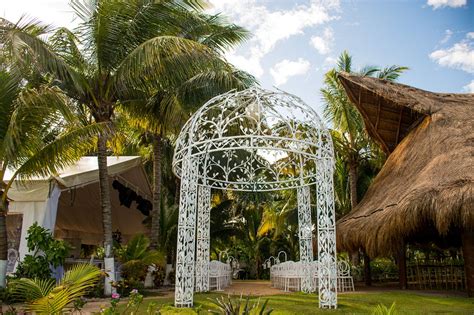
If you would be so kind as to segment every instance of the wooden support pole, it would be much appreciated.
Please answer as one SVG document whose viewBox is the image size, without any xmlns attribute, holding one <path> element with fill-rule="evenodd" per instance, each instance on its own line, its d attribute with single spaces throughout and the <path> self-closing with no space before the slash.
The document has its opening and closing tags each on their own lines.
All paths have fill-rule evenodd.
<svg viewBox="0 0 474 315">
<path fill-rule="evenodd" d="M 366 286 L 370 286 L 372 285 L 371 280 L 371 271 L 370 262 L 370 258 L 364 250 L 363 256 L 364 260 L 364 276 L 365 284 Z"/>
<path fill-rule="evenodd" d="M 407 276 L 406 255 L 406 246 L 404 243 L 399 250 L 397 259 L 398 265 L 399 279 L 399 283 L 400 289 L 404 290 L 408 288 L 407 281 Z"/>
<path fill-rule="evenodd" d="M 474 230 L 472 229 L 470 230 L 466 230 L 462 232 L 462 249 L 464 261 L 464 265 L 466 281 L 466 290 L 469 297 L 474 297 Z"/>
</svg>

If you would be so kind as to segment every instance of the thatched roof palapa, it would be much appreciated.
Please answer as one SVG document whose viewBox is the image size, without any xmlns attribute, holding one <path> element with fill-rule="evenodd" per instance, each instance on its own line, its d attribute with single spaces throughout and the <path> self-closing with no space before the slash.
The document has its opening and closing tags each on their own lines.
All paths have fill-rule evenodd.
<svg viewBox="0 0 474 315">
<path fill-rule="evenodd" d="M 378 143 L 389 156 L 384 166 L 374 180 L 361 202 L 347 215 L 339 220 L 337 227 L 339 249 L 352 251 L 362 248 L 371 256 L 386 255 L 398 251 L 405 242 L 447 241 L 453 245 L 460 245 L 460 232 L 474 229 L 474 94 L 445 94 L 428 92 L 401 84 L 378 79 L 340 73 L 339 77 L 350 99 L 362 114 L 368 134 Z"/>
</svg>

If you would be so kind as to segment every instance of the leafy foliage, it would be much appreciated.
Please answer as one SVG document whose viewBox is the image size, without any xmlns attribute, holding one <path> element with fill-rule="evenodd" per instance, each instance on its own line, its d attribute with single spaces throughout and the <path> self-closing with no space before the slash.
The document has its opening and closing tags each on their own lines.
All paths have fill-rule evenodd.
<svg viewBox="0 0 474 315">
<path fill-rule="evenodd" d="M 23 278 L 12 281 L 12 286 L 15 294 L 25 298 L 28 303 L 27 310 L 38 314 L 60 314 L 66 309 L 70 309 L 74 308 L 74 302 L 86 294 L 88 290 L 94 286 L 100 278 L 101 272 L 97 267 L 87 264 L 74 265 L 70 270 L 68 270 L 57 286 L 54 280 L 50 279 L 33 279 Z"/>
<path fill-rule="evenodd" d="M 232 300 L 229 295 L 226 299 L 223 295 L 221 298 L 217 298 L 211 301 L 218 307 L 219 311 L 215 311 L 211 310 L 209 312 L 213 314 L 238 315 L 242 315 L 257 314 L 262 315 L 271 314 L 273 310 L 266 310 L 268 299 L 260 306 L 260 300 L 250 306 L 249 301 L 249 296 L 245 300 L 245 305 L 243 300 L 241 296 L 239 300 Z"/>
<path fill-rule="evenodd" d="M 134 289 L 142 288 L 142 287 L 150 266 L 163 266 L 165 262 L 163 253 L 159 251 L 150 249 L 150 241 L 145 235 L 137 235 L 131 239 L 126 246 L 119 251 L 119 259 L 122 263 L 121 272 L 124 282 L 121 286 L 125 286 L 128 291 Z"/>
<path fill-rule="evenodd" d="M 50 267 L 57 267 L 63 264 L 69 252 L 70 248 L 68 244 L 61 240 L 54 239 L 50 231 L 40 226 L 36 222 L 28 228 L 27 243 L 27 248 L 31 254 L 27 254 L 23 260 L 19 264 L 15 273 L 15 277 L 20 278 L 34 278 L 49 281 L 51 277 Z"/>
<path fill-rule="evenodd" d="M 375 307 L 372 313 L 372 315 L 394 315 L 398 314 L 395 307 L 396 306 L 395 302 L 388 308 L 382 304 L 377 305 L 377 307 Z"/>
<path fill-rule="evenodd" d="M 325 74 L 323 87 L 321 92 L 325 105 L 323 113 L 325 118 L 332 124 L 333 129 L 331 133 L 335 149 L 336 157 L 335 187 L 336 203 L 336 211 L 339 217 L 345 214 L 356 205 L 365 192 L 371 180 L 383 163 L 385 157 L 380 149 L 368 136 L 365 130 L 362 117 L 355 106 L 351 103 L 342 85 L 337 76 L 339 72 L 345 72 L 363 76 L 371 76 L 393 81 L 409 68 L 401 66 L 393 65 L 382 69 L 374 66 L 363 67 L 359 72 L 354 71 L 352 58 L 346 50 L 338 57 L 336 68 L 330 70 Z M 374 173 L 369 171 L 375 169 Z"/>
</svg>

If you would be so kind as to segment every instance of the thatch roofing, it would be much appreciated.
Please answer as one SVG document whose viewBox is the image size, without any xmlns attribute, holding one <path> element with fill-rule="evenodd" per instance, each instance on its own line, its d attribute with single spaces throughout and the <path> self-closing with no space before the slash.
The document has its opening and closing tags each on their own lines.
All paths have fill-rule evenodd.
<svg viewBox="0 0 474 315">
<path fill-rule="evenodd" d="M 385 164 L 374 180 L 361 202 L 347 215 L 338 221 L 338 248 L 352 250 L 363 248 L 372 256 L 382 255 L 396 252 L 404 242 L 419 242 L 440 240 L 456 242 L 460 230 L 474 230 L 474 94 L 446 94 L 434 93 L 387 81 L 341 73 L 339 77 L 350 99 L 362 114 L 368 134 L 382 146 L 389 155 Z"/>
</svg>

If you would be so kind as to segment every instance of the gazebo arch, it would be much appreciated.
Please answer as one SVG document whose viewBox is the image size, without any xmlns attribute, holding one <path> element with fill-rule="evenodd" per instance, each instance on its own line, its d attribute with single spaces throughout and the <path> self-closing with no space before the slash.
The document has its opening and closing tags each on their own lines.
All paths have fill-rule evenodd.
<svg viewBox="0 0 474 315">
<path fill-rule="evenodd" d="M 316 184 L 318 250 L 319 306 L 323 308 L 335 308 L 337 304 L 337 291 L 336 245 L 333 182 L 334 153 L 330 133 L 314 110 L 297 97 L 283 92 L 268 91 L 255 86 L 243 91 L 231 91 L 211 99 L 190 118 L 183 128 L 177 140 L 173 162 L 173 171 L 181 180 L 177 245 L 175 297 L 175 306 L 192 307 L 194 291 L 209 291 L 209 252 L 210 200 L 211 188 L 244 191 L 272 191 L 286 189 L 297 189 L 300 253 L 300 260 L 303 266 L 302 290 L 306 292 L 312 291 L 310 264 L 313 260 L 310 186 Z"/>
</svg>

